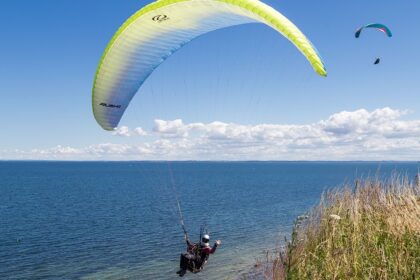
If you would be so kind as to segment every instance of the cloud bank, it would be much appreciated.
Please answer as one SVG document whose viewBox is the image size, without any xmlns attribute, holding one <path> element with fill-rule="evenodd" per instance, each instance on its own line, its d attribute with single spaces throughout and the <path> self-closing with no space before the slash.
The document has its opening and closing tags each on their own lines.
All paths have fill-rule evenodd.
<svg viewBox="0 0 420 280">
<path fill-rule="evenodd" d="M 97 144 L 86 147 L 79 148 L 59 146 L 47 149 L 34 149 L 30 151 L 0 151 L 0 159 L 54 159 L 103 160 L 420 160 L 420 120 L 404 120 L 404 116 L 409 112 L 387 108 L 370 111 L 363 109 L 352 111 L 344 111 L 331 115 L 326 119 L 310 124 L 301 125 L 285 124 L 267 124 L 247 125 L 221 122 L 201 123 L 184 123 L 181 119 L 173 120 L 155 120 L 153 130 L 147 131 L 141 128 L 130 129 L 124 126 L 117 129 L 112 133 L 117 137 L 126 137 L 138 141 L 138 144 L 119 144 L 111 143 Z"/>
</svg>

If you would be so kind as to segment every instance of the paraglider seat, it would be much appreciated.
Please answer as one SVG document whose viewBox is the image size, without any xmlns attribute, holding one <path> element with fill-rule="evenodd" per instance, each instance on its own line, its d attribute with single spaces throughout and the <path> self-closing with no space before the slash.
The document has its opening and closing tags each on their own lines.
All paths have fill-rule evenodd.
<svg viewBox="0 0 420 280">
<path fill-rule="evenodd" d="M 184 252 L 186 253 L 181 254 L 181 267 L 185 268 L 189 271 L 193 273 L 198 273 L 202 271 L 204 262 L 203 264 L 201 261 L 201 258 L 198 256 L 194 254 L 189 252 Z"/>
</svg>

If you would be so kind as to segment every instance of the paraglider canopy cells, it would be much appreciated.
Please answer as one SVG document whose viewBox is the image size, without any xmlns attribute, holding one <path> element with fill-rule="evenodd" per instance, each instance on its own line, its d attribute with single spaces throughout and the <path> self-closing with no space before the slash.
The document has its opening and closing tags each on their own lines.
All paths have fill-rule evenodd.
<svg viewBox="0 0 420 280">
<path fill-rule="evenodd" d="M 315 48 L 303 33 L 289 20 L 273 8 L 257 0 L 159 0 L 142 8 L 129 18 L 118 30 L 106 48 L 98 66 L 93 87 L 92 102 L 94 116 L 100 126 L 106 130 L 113 130 L 118 124 L 130 102 L 138 90 L 154 70 L 172 54 L 193 39 L 212 31 L 231 26 L 249 23 L 263 23 L 274 29 L 288 39 L 306 58 L 316 72 L 322 76 L 326 76 L 327 72 L 322 61 Z"/>
</svg>

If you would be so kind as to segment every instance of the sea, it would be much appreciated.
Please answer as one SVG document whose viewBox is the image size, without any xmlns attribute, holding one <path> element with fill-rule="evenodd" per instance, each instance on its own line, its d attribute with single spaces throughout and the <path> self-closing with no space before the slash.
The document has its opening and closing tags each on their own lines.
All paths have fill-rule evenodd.
<svg viewBox="0 0 420 280">
<path fill-rule="evenodd" d="M 420 162 L 170 162 L 94 162 L 0 161 L 0 279 L 180 279 L 175 273 L 178 269 L 180 253 L 185 250 L 184 234 L 180 225 L 183 220 L 191 241 L 198 241 L 201 228 L 210 234 L 212 242 L 220 238 L 222 244 L 211 257 L 203 272 L 196 274 L 188 273 L 183 279 L 240 279 L 253 269 L 255 263 L 265 258 L 266 252 L 279 248 L 290 234 L 293 223 L 297 216 L 304 214 L 316 205 L 324 191 L 341 187 L 346 184 L 352 186 L 357 178 L 375 178 L 386 179 L 392 176 L 406 176 L 411 180 L 420 169 Z"/>
</svg>

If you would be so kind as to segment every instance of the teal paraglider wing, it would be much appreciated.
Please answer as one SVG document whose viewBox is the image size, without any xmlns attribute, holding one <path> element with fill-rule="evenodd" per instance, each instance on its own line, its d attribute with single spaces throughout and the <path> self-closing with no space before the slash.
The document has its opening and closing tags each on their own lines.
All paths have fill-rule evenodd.
<svg viewBox="0 0 420 280">
<path fill-rule="evenodd" d="M 391 31 L 386 25 L 378 23 L 371 23 L 373 24 L 368 24 L 361 27 L 356 30 L 355 35 L 356 38 L 360 38 L 359 37 L 363 29 L 364 30 L 366 28 L 374 28 L 384 33 L 389 37 L 392 37 L 392 33 Z"/>
</svg>

